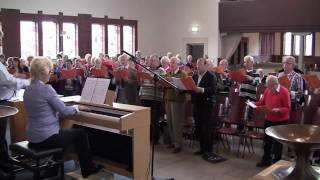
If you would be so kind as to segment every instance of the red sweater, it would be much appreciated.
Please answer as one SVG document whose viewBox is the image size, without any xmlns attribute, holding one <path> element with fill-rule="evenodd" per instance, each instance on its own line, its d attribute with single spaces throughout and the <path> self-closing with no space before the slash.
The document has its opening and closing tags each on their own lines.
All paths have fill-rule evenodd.
<svg viewBox="0 0 320 180">
<path fill-rule="evenodd" d="M 280 110 L 281 111 L 276 113 L 270 112 L 271 113 L 266 113 L 266 119 L 273 122 L 279 122 L 284 121 L 289 119 L 289 114 L 291 107 L 291 103 L 289 94 L 287 89 L 281 85 L 280 86 L 280 91 L 278 92 L 272 93 L 268 88 L 266 89 L 265 90 L 262 98 L 257 102 L 256 103 L 257 106 L 264 105 L 272 109 L 275 108 L 279 108 Z"/>
</svg>

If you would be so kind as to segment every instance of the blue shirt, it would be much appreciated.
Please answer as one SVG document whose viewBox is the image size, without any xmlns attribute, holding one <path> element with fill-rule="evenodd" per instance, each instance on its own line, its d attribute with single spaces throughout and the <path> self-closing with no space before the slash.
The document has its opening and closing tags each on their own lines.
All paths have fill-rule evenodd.
<svg viewBox="0 0 320 180">
<path fill-rule="evenodd" d="M 76 108 L 71 106 L 66 106 L 59 98 L 57 94 L 50 84 L 48 85 L 39 80 L 32 80 L 30 86 L 26 88 L 24 95 L 24 103 L 27 113 L 27 140 L 33 143 L 38 143 L 43 141 L 55 134 L 58 134 L 60 127 L 59 120 L 59 116 L 66 116 L 74 114 L 77 112 Z"/>
<path fill-rule="evenodd" d="M 24 88 L 30 84 L 30 82 L 31 81 L 27 80 L 16 78 L 8 72 L 7 68 L 0 62 L 0 100 L 7 100 L 14 96 L 14 91 L 19 89 Z"/>
</svg>

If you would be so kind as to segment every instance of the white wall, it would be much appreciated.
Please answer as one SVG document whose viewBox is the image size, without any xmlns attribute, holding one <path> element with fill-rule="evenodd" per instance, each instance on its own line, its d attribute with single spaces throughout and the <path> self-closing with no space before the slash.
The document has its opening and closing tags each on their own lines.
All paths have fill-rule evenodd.
<svg viewBox="0 0 320 180">
<path fill-rule="evenodd" d="M 245 37 L 249 38 L 248 53 L 249 55 L 254 56 L 258 56 L 260 54 L 259 51 L 259 33 L 243 33 L 243 37 Z"/>
<path fill-rule="evenodd" d="M 182 56 L 185 57 L 186 43 L 202 42 L 207 43 L 207 49 L 205 49 L 205 53 L 209 54 L 209 57 L 216 58 L 219 56 L 219 48 L 220 40 L 219 36 L 218 11 L 218 0 L 172 0 L 168 1 L 161 12 L 161 16 L 163 17 L 163 21 L 161 31 L 166 38 L 163 39 L 164 53 L 168 51 L 172 51 L 174 53 L 181 53 Z M 191 32 L 192 25 L 199 27 L 199 31 L 196 33 Z"/>
<path fill-rule="evenodd" d="M 57 14 L 62 11 L 66 15 L 76 15 L 79 13 L 91 14 L 95 17 L 103 17 L 106 15 L 111 18 L 120 18 L 121 15 L 126 19 L 131 19 L 138 20 L 138 45 L 143 54 L 147 54 L 156 53 L 162 55 L 169 51 L 176 53 L 181 53 L 185 48 L 182 41 L 186 38 L 201 38 L 208 39 L 208 53 L 210 57 L 218 57 L 219 52 L 218 47 L 219 42 L 218 23 L 218 0 L 130 0 L 79 0 L 75 1 L 59 0 L 26 0 L 22 1 L 18 0 L 1 0 L 0 8 L 6 8 L 19 9 L 23 12 L 30 13 L 35 13 L 39 10 L 46 14 Z M 191 32 L 191 26 L 195 24 L 199 26 L 200 30 L 195 34 Z"/>
</svg>

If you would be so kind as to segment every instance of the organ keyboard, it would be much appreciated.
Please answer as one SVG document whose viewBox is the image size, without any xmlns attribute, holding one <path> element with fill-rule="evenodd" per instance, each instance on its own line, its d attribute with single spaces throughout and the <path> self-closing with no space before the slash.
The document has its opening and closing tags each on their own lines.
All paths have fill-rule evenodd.
<svg viewBox="0 0 320 180">
<path fill-rule="evenodd" d="M 60 98 L 68 104 L 74 104 L 81 105 L 83 110 L 72 116 L 66 117 L 61 124 L 62 128 L 68 128 L 72 127 L 79 128 L 84 128 L 88 134 L 91 148 L 95 161 L 104 165 L 106 169 L 121 175 L 132 177 L 135 180 L 145 180 L 150 178 L 148 174 L 150 155 L 150 108 L 145 107 L 114 103 L 113 106 L 82 103 L 80 101 L 80 96 L 71 96 L 73 97 Z"/>
</svg>

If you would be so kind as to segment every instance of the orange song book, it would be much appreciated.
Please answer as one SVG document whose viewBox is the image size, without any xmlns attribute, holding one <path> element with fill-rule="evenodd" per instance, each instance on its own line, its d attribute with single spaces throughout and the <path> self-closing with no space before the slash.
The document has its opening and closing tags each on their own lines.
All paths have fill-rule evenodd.
<svg viewBox="0 0 320 180">
<path fill-rule="evenodd" d="M 77 73 L 77 76 L 79 76 L 83 77 L 84 75 L 84 69 L 78 68 L 76 69 Z"/>
<path fill-rule="evenodd" d="M 176 78 L 172 77 L 172 83 L 178 87 L 178 89 L 183 90 L 195 90 L 196 86 L 197 87 L 194 81 L 191 76 L 189 76 L 185 78 Z"/>
<path fill-rule="evenodd" d="M 73 69 L 69 70 L 62 70 L 61 73 L 61 77 L 60 75 L 61 79 L 71 79 L 76 77 L 77 75 L 77 70 L 76 69 Z"/>
<path fill-rule="evenodd" d="M 290 88 L 290 81 L 288 77 L 289 76 L 284 75 L 286 76 L 279 77 L 278 80 L 281 85 L 288 89 Z"/>
<path fill-rule="evenodd" d="M 92 70 L 91 68 L 91 75 L 95 77 L 105 77 L 106 75 L 106 71 L 102 69 L 97 69 L 93 68 Z"/>
<path fill-rule="evenodd" d="M 52 74 L 50 77 L 49 82 L 57 81 L 58 80 L 58 76 L 56 74 Z"/>
<path fill-rule="evenodd" d="M 137 79 L 140 80 L 152 80 L 153 78 L 149 73 L 145 72 L 138 71 L 137 75 Z"/>
<path fill-rule="evenodd" d="M 244 69 L 240 69 L 235 71 L 231 71 L 230 70 L 229 75 L 232 80 L 240 83 L 246 80 L 247 80 L 246 73 Z"/>
<path fill-rule="evenodd" d="M 129 74 L 129 73 L 128 69 L 120 69 L 122 70 L 118 70 L 114 72 L 115 79 L 118 80 L 127 79 Z"/>
<path fill-rule="evenodd" d="M 313 89 L 320 88 L 320 81 L 317 75 L 304 75 L 303 77 L 309 87 Z"/>
<path fill-rule="evenodd" d="M 257 106 L 257 110 L 265 113 L 269 113 L 272 112 L 272 109 L 267 106 L 263 105 L 261 106 Z"/>
<path fill-rule="evenodd" d="M 212 68 L 212 71 L 217 73 L 222 74 L 224 73 L 224 67 L 220 66 L 219 66 Z"/>
</svg>

